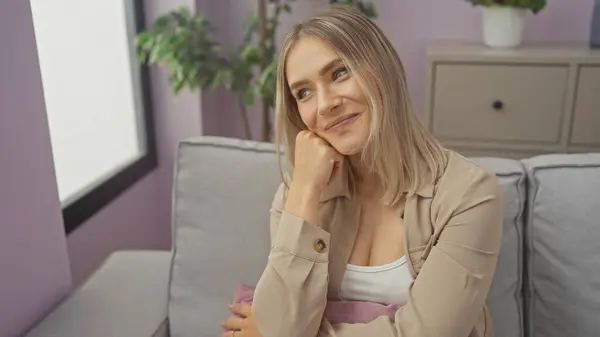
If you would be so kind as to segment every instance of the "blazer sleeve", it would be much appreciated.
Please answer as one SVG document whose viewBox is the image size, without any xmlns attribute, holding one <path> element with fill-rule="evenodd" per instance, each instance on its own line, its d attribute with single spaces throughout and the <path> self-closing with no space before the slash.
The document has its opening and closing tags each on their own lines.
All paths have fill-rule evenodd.
<svg viewBox="0 0 600 337">
<path fill-rule="evenodd" d="M 279 188 L 273 201 L 270 213 L 271 246 L 266 267 L 257 284 L 254 294 L 252 310 L 256 325 L 263 337 L 297 337 L 316 336 L 318 332 L 327 302 L 329 251 L 330 234 L 317 226 L 283 210 L 286 188 L 283 183 Z"/>
<path fill-rule="evenodd" d="M 458 195 L 457 202 L 445 201 L 453 204 L 450 217 L 424 263 L 416 280 L 411 288 L 408 303 L 396 312 L 394 323 L 387 317 L 382 316 L 367 324 L 336 324 L 318 336 L 351 337 L 368 336 L 389 337 L 467 337 L 475 325 L 482 312 L 496 267 L 502 233 L 503 211 L 502 195 L 495 176 L 486 172 L 475 174 Z"/>
</svg>

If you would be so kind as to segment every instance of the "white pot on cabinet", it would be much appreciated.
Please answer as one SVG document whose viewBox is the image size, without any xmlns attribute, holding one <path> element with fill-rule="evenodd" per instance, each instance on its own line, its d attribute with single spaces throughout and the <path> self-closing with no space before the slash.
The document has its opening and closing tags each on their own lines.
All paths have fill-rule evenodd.
<svg viewBox="0 0 600 337">
<path fill-rule="evenodd" d="M 522 42 L 527 12 L 527 9 L 510 7 L 503 7 L 498 6 L 494 7 L 483 7 L 483 40 L 486 45 L 493 48 L 513 48 L 519 46 Z"/>
</svg>

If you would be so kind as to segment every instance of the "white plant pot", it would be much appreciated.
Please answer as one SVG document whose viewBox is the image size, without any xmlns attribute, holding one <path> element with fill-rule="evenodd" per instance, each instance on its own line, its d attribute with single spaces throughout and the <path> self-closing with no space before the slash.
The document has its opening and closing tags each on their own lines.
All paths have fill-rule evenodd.
<svg viewBox="0 0 600 337">
<path fill-rule="evenodd" d="M 527 13 L 527 9 L 508 7 L 483 7 L 483 40 L 486 45 L 493 48 L 513 48 L 519 46 L 522 41 L 526 18 Z"/>
</svg>

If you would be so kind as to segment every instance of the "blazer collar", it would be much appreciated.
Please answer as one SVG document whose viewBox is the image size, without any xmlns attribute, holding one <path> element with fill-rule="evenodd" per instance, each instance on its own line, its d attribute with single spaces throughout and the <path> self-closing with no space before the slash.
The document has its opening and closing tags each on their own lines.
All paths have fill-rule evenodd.
<svg viewBox="0 0 600 337">
<path fill-rule="evenodd" d="M 342 164 L 341 171 L 334 179 L 330 181 L 323 191 L 320 198 L 319 202 L 325 202 L 332 199 L 336 197 L 343 196 L 350 199 L 351 195 L 349 185 L 349 174 L 348 165 L 345 160 Z"/>
<path fill-rule="evenodd" d="M 342 196 L 347 198 L 351 198 L 351 194 L 349 184 L 349 170 L 347 161 L 344 161 L 342 165 L 341 171 L 339 175 L 331 181 L 329 183 L 323 191 L 320 197 L 319 202 L 325 202 L 334 198 Z M 424 198 L 429 198 L 433 197 L 434 191 L 434 183 L 428 182 L 422 186 L 417 190 L 416 194 Z"/>
</svg>

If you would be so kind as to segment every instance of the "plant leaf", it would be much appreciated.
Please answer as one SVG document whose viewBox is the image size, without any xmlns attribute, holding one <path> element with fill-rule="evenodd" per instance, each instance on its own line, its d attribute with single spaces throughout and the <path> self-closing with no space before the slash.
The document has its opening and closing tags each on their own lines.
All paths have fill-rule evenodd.
<svg viewBox="0 0 600 337">
<path fill-rule="evenodd" d="M 246 105 L 250 106 L 254 104 L 254 93 L 251 87 L 244 91 L 243 96 L 243 100 Z"/>
</svg>

